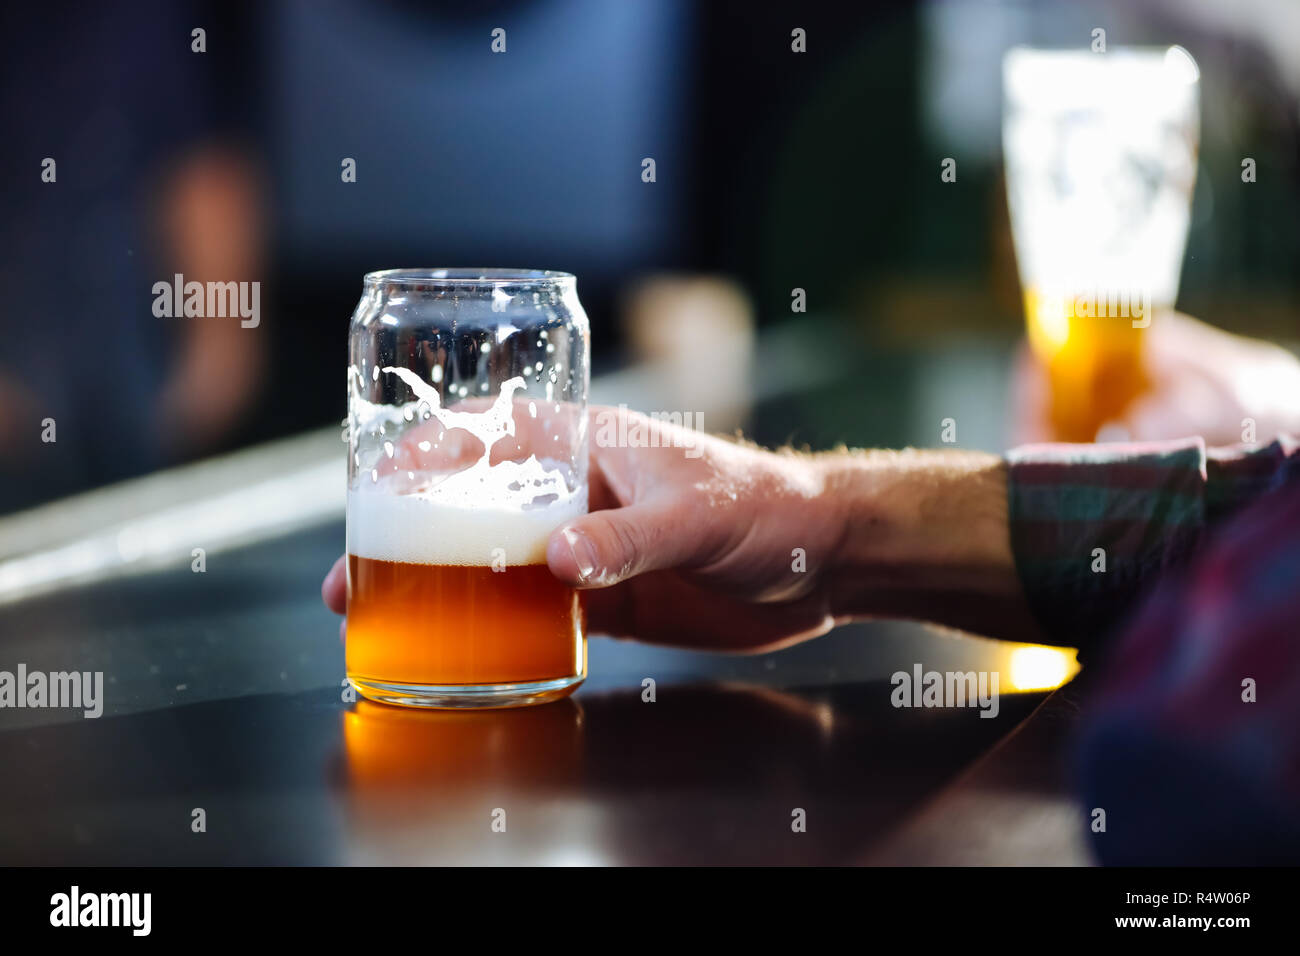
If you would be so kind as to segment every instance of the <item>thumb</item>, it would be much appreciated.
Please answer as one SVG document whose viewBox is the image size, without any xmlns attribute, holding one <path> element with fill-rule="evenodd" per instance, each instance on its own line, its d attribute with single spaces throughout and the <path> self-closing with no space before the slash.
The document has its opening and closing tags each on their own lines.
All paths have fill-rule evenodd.
<svg viewBox="0 0 1300 956">
<path fill-rule="evenodd" d="M 607 587 L 642 573 L 698 562 L 707 553 L 705 535 L 701 523 L 683 520 L 680 510 L 667 504 L 638 503 L 626 507 L 597 511 L 571 521 L 552 532 L 548 541 L 547 560 L 552 574 L 574 587 Z"/>
</svg>

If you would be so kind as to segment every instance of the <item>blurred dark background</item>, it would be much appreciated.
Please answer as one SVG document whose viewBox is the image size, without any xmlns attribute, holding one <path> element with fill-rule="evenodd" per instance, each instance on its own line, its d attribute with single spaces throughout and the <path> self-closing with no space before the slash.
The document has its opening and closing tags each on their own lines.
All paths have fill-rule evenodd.
<svg viewBox="0 0 1300 956">
<path fill-rule="evenodd" d="M 1230 330 L 1289 342 L 1300 334 L 1300 183 L 1297 94 L 1300 89 L 1300 4 L 1277 2 L 1066 2 L 1059 0 L 763 4 L 674 0 L 520 0 L 476 3 L 348 2 L 189 3 L 144 1 L 118 4 L 8 3 L 1 17 L 11 48 L 3 63 L 3 255 L 0 266 L 0 512 L 342 419 L 346 326 L 365 272 L 383 267 L 492 265 L 574 271 L 592 324 L 596 374 L 626 368 L 673 349 L 742 350 L 778 328 L 805 339 L 815 360 L 825 322 L 841 331 L 825 355 L 871 378 L 903 375 L 895 355 L 944 356 L 1009 353 L 1023 326 L 1000 159 L 1001 54 L 1016 43 L 1086 47 L 1097 25 L 1115 46 L 1183 44 L 1201 67 L 1201 162 L 1178 307 Z M 751 426 L 761 441 L 890 444 L 912 440 L 905 408 L 924 387 L 898 378 L 894 407 L 810 387 Z M 179 271 L 188 279 L 261 282 L 260 324 L 245 330 L 233 319 L 155 317 L 151 287 Z M 1241 157 L 1257 159 L 1257 183 L 1238 189 Z M 957 159 L 959 189 L 939 181 L 942 158 Z M 805 289 L 808 313 L 791 313 L 791 289 Z M 807 53 L 791 52 L 793 28 L 806 30 Z M 506 53 L 491 52 L 493 28 L 506 29 Z M 45 419 L 57 422 L 58 443 L 40 441 Z M 343 159 L 356 160 L 356 182 L 341 181 Z M 42 181 L 44 158 L 57 160 L 56 182 Z M 656 160 L 656 181 L 641 181 L 644 157 Z M 991 424 L 976 443 L 996 446 L 1001 433 Z M 193 29 L 204 29 L 205 52 L 193 52 Z M 728 317 L 710 329 L 711 304 Z"/>
</svg>

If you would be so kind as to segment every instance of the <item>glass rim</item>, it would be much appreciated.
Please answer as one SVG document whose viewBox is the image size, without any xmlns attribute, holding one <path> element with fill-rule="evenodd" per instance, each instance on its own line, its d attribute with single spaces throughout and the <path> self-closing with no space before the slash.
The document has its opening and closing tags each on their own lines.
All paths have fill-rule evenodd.
<svg viewBox="0 0 1300 956">
<path fill-rule="evenodd" d="M 1144 76 L 1159 76 L 1173 86 L 1197 86 L 1200 78 L 1199 66 L 1190 52 L 1179 44 L 1139 46 L 1115 46 L 1103 54 L 1094 53 L 1086 48 L 1035 46 L 1021 44 L 1006 49 L 1001 57 L 1004 86 L 1014 77 L 1021 78 L 1021 82 L 1037 82 L 1046 79 L 1078 83 L 1095 82 L 1098 75 L 1113 76 L 1140 74 Z"/>
<path fill-rule="evenodd" d="M 1002 60 L 1003 102 L 1011 108 L 1056 113 L 1079 109 L 1096 109 L 1101 105 L 1134 113 L 1155 108 L 1164 117 L 1198 109 L 1200 69 L 1190 52 L 1179 44 L 1161 46 L 1117 46 L 1102 54 L 1079 48 L 1015 46 L 1005 51 Z"/>
<path fill-rule="evenodd" d="M 1104 63 L 1104 57 L 1164 57 L 1172 50 L 1178 50 L 1191 56 L 1184 46 L 1176 43 L 1156 44 L 1117 44 L 1109 46 L 1106 54 L 1093 53 L 1090 49 L 1068 44 L 1056 45 L 1019 43 L 1004 49 L 1003 54 L 1004 58 L 1011 54 L 1018 54 L 1036 56 L 1055 56 L 1063 54 L 1075 55 L 1079 58 Z"/>
<path fill-rule="evenodd" d="M 564 271 L 487 267 L 462 267 L 458 268 L 393 268 L 366 273 L 363 280 L 365 286 L 390 285 L 413 288 L 446 286 L 451 287 L 463 287 L 511 285 L 535 285 L 540 286 L 566 284 L 575 281 L 575 275 Z"/>
</svg>

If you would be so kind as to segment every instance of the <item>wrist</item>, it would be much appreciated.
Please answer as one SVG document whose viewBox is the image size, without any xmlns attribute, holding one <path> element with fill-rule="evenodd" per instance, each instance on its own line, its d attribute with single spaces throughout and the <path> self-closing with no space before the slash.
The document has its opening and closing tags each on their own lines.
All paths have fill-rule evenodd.
<svg viewBox="0 0 1300 956">
<path fill-rule="evenodd" d="M 823 571 L 830 612 L 838 618 L 866 615 L 913 617 L 961 626 L 971 623 L 970 608 L 1022 602 L 1007 522 L 1006 466 L 998 456 L 977 452 L 907 450 L 873 451 L 830 455 L 819 459 L 826 503 L 835 510 L 840 535 Z"/>
</svg>

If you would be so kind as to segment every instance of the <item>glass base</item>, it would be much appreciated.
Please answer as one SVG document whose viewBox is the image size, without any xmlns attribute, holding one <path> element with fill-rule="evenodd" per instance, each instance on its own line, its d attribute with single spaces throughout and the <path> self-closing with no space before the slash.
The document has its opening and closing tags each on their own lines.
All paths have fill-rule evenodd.
<svg viewBox="0 0 1300 956">
<path fill-rule="evenodd" d="M 396 684 L 349 676 L 348 680 L 361 696 L 375 702 L 403 706 L 443 709 L 477 708 L 482 709 L 515 707 L 546 703 L 568 696 L 585 680 L 585 674 L 551 680 L 505 684 L 459 685 Z"/>
</svg>

